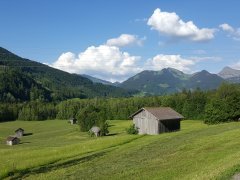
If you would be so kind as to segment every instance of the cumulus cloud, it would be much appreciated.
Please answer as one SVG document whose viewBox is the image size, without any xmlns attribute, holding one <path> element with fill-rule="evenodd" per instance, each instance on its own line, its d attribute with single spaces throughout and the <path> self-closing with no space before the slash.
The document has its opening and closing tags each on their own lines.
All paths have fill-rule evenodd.
<svg viewBox="0 0 240 180">
<path fill-rule="evenodd" d="M 227 32 L 229 36 L 233 38 L 235 40 L 240 40 L 240 28 L 234 28 L 228 24 L 226 23 L 220 25 L 219 26 L 223 31 Z"/>
<path fill-rule="evenodd" d="M 111 46 L 122 47 L 132 45 L 136 45 L 140 46 L 142 45 L 144 40 L 145 40 L 145 38 L 139 39 L 138 36 L 129 34 L 121 34 L 123 35 L 118 36 L 120 37 L 114 38 L 107 40 L 106 45 Z"/>
<path fill-rule="evenodd" d="M 225 23 L 218 26 L 224 31 L 230 32 L 234 32 L 233 26 L 232 28 L 229 24 L 227 24 Z"/>
<path fill-rule="evenodd" d="M 111 81 L 122 81 L 131 76 L 143 70 L 137 66 L 137 63 L 140 58 L 139 56 L 131 56 L 129 53 L 120 51 L 119 47 L 105 45 L 101 45 L 96 47 L 94 46 L 89 47 L 83 52 L 82 52 L 77 56 L 70 52 L 64 53 L 59 57 L 57 61 L 52 64 L 53 67 L 72 73 L 81 74 L 86 74 Z"/>
<path fill-rule="evenodd" d="M 147 24 L 152 27 L 150 28 L 156 30 L 160 33 L 171 37 L 177 38 L 181 38 L 186 39 L 192 41 L 205 41 L 213 39 L 215 30 L 214 29 L 204 28 L 199 28 L 191 21 L 185 22 L 174 12 L 170 13 L 168 12 L 164 12 L 157 8 L 152 15 L 148 20 Z"/>
<path fill-rule="evenodd" d="M 187 73 L 192 72 L 191 69 L 191 68 L 195 63 L 195 61 L 194 60 L 182 58 L 181 55 L 168 55 L 160 54 L 158 55 L 157 55 L 151 59 L 150 58 L 146 64 L 146 65 L 148 68 L 149 69 L 156 70 L 160 70 L 164 68 L 168 68 L 169 67 L 174 68 Z"/>
<path fill-rule="evenodd" d="M 240 61 L 239 61 L 234 64 L 230 65 L 231 68 L 235 69 L 240 70 Z"/>
</svg>

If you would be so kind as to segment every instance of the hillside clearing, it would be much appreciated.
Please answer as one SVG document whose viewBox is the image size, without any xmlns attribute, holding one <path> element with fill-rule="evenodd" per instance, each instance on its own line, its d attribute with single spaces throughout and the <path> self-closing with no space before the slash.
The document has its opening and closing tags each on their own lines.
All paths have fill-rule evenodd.
<svg viewBox="0 0 240 180">
<path fill-rule="evenodd" d="M 239 140 L 240 136 L 240 123 L 231 123 L 208 126 L 199 121 L 182 121 L 181 131 L 153 136 L 127 135 L 124 129 L 131 124 L 131 121 L 110 121 L 110 136 L 99 138 L 91 138 L 85 133 L 80 133 L 77 126 L 73 126 L 66 123 L 66 121 L 52 120 L 53 121 L 24 122 L 20 121 L 0 123 L 0 177 L 10 178 L 35 179 L 117 179 L 215 179 L 226 178 L 234 174 L 239 168 L 240 151 L 239 150 L 240 144 Z M 27 133 L 33 133 L 33 134 L 22 138 L 21 144 L 13 147 L 6 146 L 4 140 L 9 135 L 18 127 L 24 128 Z M 8 177 L 11 173 L 14 176 Z"/>
</svg>

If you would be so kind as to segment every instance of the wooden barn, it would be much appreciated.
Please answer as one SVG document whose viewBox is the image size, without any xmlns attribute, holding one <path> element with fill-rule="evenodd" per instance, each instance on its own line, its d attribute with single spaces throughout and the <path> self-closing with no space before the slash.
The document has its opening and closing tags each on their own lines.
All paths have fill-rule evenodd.
<svg viewBox="0 0 240 180">
<path fill-rule="evenodd" d="M 175 131 L 180 130 L 180 122 L 184 117 L 180 114 L 175 111 L 171 108 L 167 107 L 145 107 L 147 108 L 142 108 L 130 116 L 133 120 L 133 122 L 138 129 L 140 135 L 141 134 L 150 134 L 152 135 L 167 132 Z"/>
<path fill-rule="evenodd" d="M 20 139 L 18 137 L 10 136 L 8 138 L 7 136 L 6 143 L 6 144 L 11 146 L 14 145 L 19 144 L 20 143 Z"/>
<path fill-rule="evenodd" d="M 15 133 L 17 137 L 22 137 L 24 134 L 24 129 L 20 128 L 19 127 L 16 131 L 15 129 Z"/>
</svg>

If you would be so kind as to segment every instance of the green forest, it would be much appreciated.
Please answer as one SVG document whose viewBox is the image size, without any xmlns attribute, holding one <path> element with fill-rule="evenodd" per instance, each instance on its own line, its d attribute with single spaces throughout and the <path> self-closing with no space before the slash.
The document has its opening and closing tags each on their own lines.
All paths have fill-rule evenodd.
<svg viewBox="0 0 240 180">
<path fill-rule="evenodd" d="M 113 86 L 101 84 L 102 83 L 94 83 L 90 80 L 80 75 L 76 74 L 71 74 L 51 67 L 41 63 L 22 58 L 12 53 L 5 49 L 0 47 L 0 102 L 22 102 L 35 100 L 40 101 L 60 101 L 73 98 L 79 98 L 110 97 L 130 97 L 131 95 L 136 93 L 136 91 L 130 90 L 125 90 L 121 88 Z"/>
<path fill-rule="evenodd" d="M 129 116 L 140 108 L 145 107 L 150 107 L 154 106 L 157 107 L 161 106 L 166 107 L 171 107 L 183 115 L 187 119 L 200 119 L 208 124 L 212 124 L 239 120 L 240 116 L 240 85 L 236 84 L 227 84 L 223 83 L 217 90 L 207 91 L 202 91 L 198 89 L 194 91 L 188 91 L 184 90 L 180 93 L 162 96 L 139 97 L 119 98 L 103 98 L 81 99 L 77 98 L 58 102 L 53 101 L 49 102 L 40 99 L 36 100 L 33 98 L 25 102 L 9 102 L 0 104 L 0 122 L 7 121 L 19 120 L 34 121 L 52 119 L 68 119 L 74 117 L 78 118 L 86 110 L 91 117 L 91 113 L 98 117 L 98 119 L 113 120 L 124 120 L 129 119 Z"/>
</svg>

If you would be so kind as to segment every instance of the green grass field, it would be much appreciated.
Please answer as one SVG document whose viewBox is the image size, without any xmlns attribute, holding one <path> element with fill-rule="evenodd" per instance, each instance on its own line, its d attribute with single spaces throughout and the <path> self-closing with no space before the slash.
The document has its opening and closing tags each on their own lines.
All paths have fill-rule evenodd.
<svg viewBox="0 0 240 180">
<path fill-rule="evenodd" d="M 124 130 L 133 122 L 129 121 L 110 121 L 111 126 L 109 136 L 99 138 L 89 137 L 87 133 L 80 133 L 77 125 L 70 125 L 65 121 L 54 120 L 50 121 L 26 122 L 20 121 L 0 123 L 0 179 L 88 179 L 229 179 L 232 175 L 240 170 L 240 123 L 236 122 L 209 126 L 204 124 L 200 121 L 193 121 L 187 120 L 181 122 L 181 131 L 152 136 L 148 135 L 127 135 Z M 32 135 L 24 136 L 21 140 L 21 144 L 13 146 L 9 146 L 5 145 L 5 140 L 8 135 L 13 134 L 14 130 L 21 127 L 28 133 L 32 133 Z"/>
</svg>

